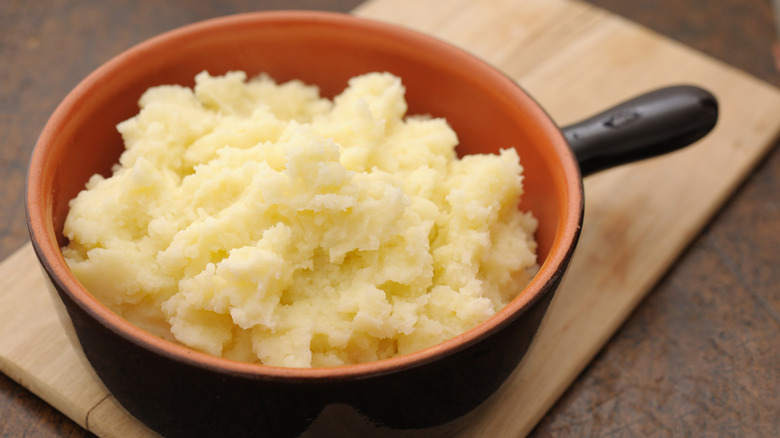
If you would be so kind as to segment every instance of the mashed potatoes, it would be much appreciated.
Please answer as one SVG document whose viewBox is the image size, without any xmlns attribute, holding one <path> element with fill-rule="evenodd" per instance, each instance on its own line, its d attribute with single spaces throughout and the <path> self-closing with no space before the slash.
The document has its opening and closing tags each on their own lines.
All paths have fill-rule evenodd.
<svg viewBox="0 0 780 438">
<path fill-rule="evenodd" d="M 63 230 L 70 243 L 62 250 L 74 274 L 98 299 L 131 322 L 159 336 L 216 356 L 277 366 L 320 367 L 371 361 L 422 349 L 453 337 L 490 317 L 523 289 L 535 267 L 534 217 L 516 209 L 522 192 L 522 169 L 514 148 L 495 155 L 456 157 L 456 133 L 440 118 L 404 116 L 407 109 L 401 80 L 389 74 L 374 73 L 352 78 L 347 89 L 333 100 L 320 98 L 317 88 L 295 81 L 278 85 L 266 75 L 249 80 L 242 71 L 215 78 L 204 72 L 197 76 L 195 90 L 175 85 L 150 88 L 140 100 L 141 113 L 117 126 L 127 146 L 109 179 L 95 174 L 72 204 Z"/>
</svg>

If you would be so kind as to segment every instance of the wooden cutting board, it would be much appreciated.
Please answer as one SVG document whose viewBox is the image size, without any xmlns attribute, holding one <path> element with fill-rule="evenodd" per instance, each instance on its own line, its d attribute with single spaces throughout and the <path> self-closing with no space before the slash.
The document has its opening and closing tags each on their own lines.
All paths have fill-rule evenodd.
<svg viewBox="0 0 780 438">
<path fill-rule="evenodd" d="M 694 147 L 671 155 L 601 173 L 586 180 L 586 216 L 581 240 L 567 278 L 556 296 L 536 340 L 523 363 L 479 414 L 476 425 L 461 436 L 517 437 L 528 433 L 628 316 L 775 141 L 780 130 L 780 91 L 743 73 L 616 16 L 577 1 L 552 0 L 372 0 L 353 11 L 358 15 L 396 23 L 438 36 L 475 53 L 513 77 L 542 104 L 559 124 L 565 125 L 639 93 L 670 84 L 691 83 L 710 89 L 721 102 L 721 118 L 714 132 Z M 0 370 L 97 435 L 108 437 L 143 437 L 155 435 L 126 413 L 102 386 L 63 333 L 30 245 L 25 245 L 0 265 Z"/>
</svg>

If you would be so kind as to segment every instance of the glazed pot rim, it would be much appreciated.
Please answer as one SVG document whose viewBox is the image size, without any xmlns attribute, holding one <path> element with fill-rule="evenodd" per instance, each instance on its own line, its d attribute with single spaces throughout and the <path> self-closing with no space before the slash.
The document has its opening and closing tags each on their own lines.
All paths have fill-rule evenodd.
<svg viewBox="0 0 780 438">
<path fill-rule="evenodd" d="M 26 187 L 26 210 L 28 227 L 34 249 L 41 264 L 59 292 L 67 294 L 71 300 L 107 329 L 135 344 L 168 358 L 202 368 L 228 374 L 260 379 L 280 379 L 294 381 L 359 379 L 414 368 L 447 357 L 483 339 L 516 319 L 545 293 L 551 293 L 565 270 L 579 236 L 584 209 L 582 180 L 576 160 L 560 130 L 543 108 L 514 81 L 481 59 L 442 40 L 399 26 L 341 13 L 314 11 L 264 11 L 236 14 L 197 22 L 165 32 L 131 47 L 97 68 L 80 82 L 57 107 L 41 133 L 30 158 Z M 506 98 L 524 102 L 556 151 L 565 178 L 568 216 L 562 218 L 548 255 L 533 280 L 515 299 L 489 319 L 473 328 L 444 342 L 416 352 L 372 362 L 331 367 L 311 368 L 289 368 L 239 362 L 209 355 L 159 338 L 133 325 L 120 317 L 91 295 L 69 270 L 57 241 L 51 220 L 52 208 L 45 200 L 42 170 L 49 146 L 71 110 L 95 84 L 110 76 L 126 62 L 177 40 L 244 25 L 258 25 L 265 23 L 291 23 L 354 27 L 369 32 L 390 35 L 401 43 L 413 44 L 421 50 L 456 58 L 471 70 L 488 77 L 500 87 Z"/>
</svg>

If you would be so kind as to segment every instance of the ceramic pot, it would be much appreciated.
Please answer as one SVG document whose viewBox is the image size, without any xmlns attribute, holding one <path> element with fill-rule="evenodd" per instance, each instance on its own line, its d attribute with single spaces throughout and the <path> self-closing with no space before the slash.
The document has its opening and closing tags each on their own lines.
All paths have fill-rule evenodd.
<svg viewBox="0 0 780 438">
<path fill-rule="evenodd" d="M 650 95 L 562 131 L 533 99 L 509 78 L 476 57 L 439 40 L 395 26 L 339 14 L 303 11 L 242 14 L 193 24 L 148 40 L 110 60 L 83 80 L 56 109 L 41 134 L 31 158 L 27 184 L 28 224 L 34 249 L 62 307 L 63 323 L 74 330 L 77 344 L 105 386 L 130 413 L 163 436 L 296 436 L 327 421 L 331 412 L 339 415 L 340 436 L 365 435 L 367 430 L 445 432 L 494 393 L 517 366 L 531 342 L 576 246 L 583 214 L 582 175 L 686 145 L 706 134 L 717 120 L 717 105 L 710 93 L 694 87 L 676 87 Z M 525 192 L 520 209 L 532 211 L 539 221 L 537 238 L 540 270 L 530 285 L 494 317 L 469 331 L 443 343 L 416 353 L 371 363 L 329 368 L 299 369 L 252 365 L 209 356 L 155 337 L 127 323 L 94 299 L 69 271 L 59 248 L 66 243 L 62 231 L 69 204 L 93 173 L 108 174 L 124 148 L 115 124 L 137 114 L 139 96 L 149 87 L 162 84 L 193 85 L 194 76 L 205 69 L 214 75 L 242 69 L 251 76 L 265 71 L 278 81 L 297 79 L 319 86 L 324 96 L 331 97 L 344 89 L 348 78 L 371 71 L 389 71 L 403 79 L 410 113 L 445 117 L 460 137 L 459 154 L 498 152 L 499 147 L 516 146 L 525 169 Z"/>
</svg>

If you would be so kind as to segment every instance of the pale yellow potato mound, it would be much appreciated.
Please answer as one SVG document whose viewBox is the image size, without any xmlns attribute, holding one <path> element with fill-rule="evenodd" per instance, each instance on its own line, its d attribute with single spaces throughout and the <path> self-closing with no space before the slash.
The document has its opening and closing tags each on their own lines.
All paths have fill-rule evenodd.
<svg viewBox="0 0 780 438">
<path fill-rule="evenodd" d="M 195 90 L 175 85 L 150 88 L 140 100 L 141 113 L 117 126 L 127 146 L 111 177 L 93 176 L 71 205 L 64 232 L 70 243 L 62 250 L 73 272 L 92 294 L 127 320 L 159 336 L 216 356 L 277 366 L 320 367 L 372 361 L 429 347 L 470 329 L 507 304 L 527 283 L 535 267 L 534 217 L 516 209 L 522 192 L 522 169 L 514 148 L 497 155 L 455 157 L 456 135 L 443 119 L 405 116 L 407 107 L 401 80 L 389 74 L 373 73 L 351 79 L 349 87 L 332 101 L 319 97 L 318 88 L 295 81 L 278 85 L 266 75 L 250 80 L 240 71 L 215 78 L 204 72 L 197 76 Z"/>
</svg>

